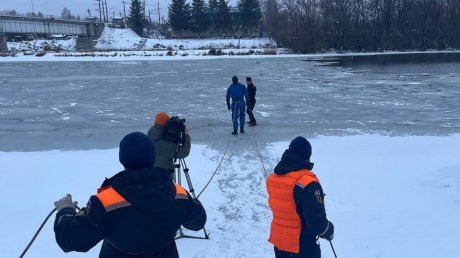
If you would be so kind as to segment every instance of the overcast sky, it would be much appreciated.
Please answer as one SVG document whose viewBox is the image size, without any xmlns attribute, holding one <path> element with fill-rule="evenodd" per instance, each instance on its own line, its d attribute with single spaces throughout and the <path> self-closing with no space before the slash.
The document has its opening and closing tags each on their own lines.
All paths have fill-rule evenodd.
<svg viewBox="0 0 460 258">
<path fill-rule="evenodd" d="M 83 18 L 88 14 L 87 10 L 90 9 L 92 16 L 99 16 L 98 7 L 98 0 L 0 0 L 0 11 L 10 10 L 13 9 L 20 13 L 26 13 L 34 11 L 37 12 L 41 12 L 46 15 L 60 16 L 64 7 L 70 8 L 72 14 L 76 16 L 79 15 Z M 160 5 L 160 15 L 167 19 L 167 8 L 171 0 L 145 0 L 146 4 L 146 12 L 151 14 L 152 18 L 158 19 L 158 14 L 157 10 L 158 2 Z M 126 2 L 126 13 L 129 14 L 129 7 L 132 0 L 107 0 L 109 17 L 115 16 L 120 16 L 120 13 L 123 14 L 123 1 Z M 234 5 L 238 0 L 230 0 L 230 5 Z M 191 3 L 191 0 L 187 1 Z"/>
<path fill-rule="evenodd" d="M 99 16 L 98 9 L 98 0 L 0 0 L 0 11 L 9 10 L 13 9 L 20 13 L 26 13 L 30 12 L 34 9 L 35 12 L 41 12 L 46 15 L 51 15 L 60 16 L 64 7 L 70 8 L 72 14 L 76 16 L 79 15 L 83 18 L 87 16 L 87 10 L 90 9 L 92 15 Z M 167 16 L 167 7 L 171 0 L 145 0 L 147 12 L 151 11 L 152 16 L 158 17 L 157 8 L 158 3 L 160 3 L 160 7 L 161 15 Z M 115 12 L 115 16 L 120 16 L 120 12 L 123 13 L 123 0 L 107 0 L 108 9 L 110 18 Z M 132 0 L 124 0 L 126 3 L 126 12 L 129 13 L 129 7 Z"/>
</svg>

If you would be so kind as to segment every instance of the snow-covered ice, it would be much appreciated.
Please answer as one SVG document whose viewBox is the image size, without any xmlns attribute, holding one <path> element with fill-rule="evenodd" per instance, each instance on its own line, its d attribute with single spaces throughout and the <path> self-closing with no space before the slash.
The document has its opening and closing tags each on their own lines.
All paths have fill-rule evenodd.
<svg viewBox="0 0 460 258">
<path fill-rule="evenodd" d="M 312 138 L 314 170 L 320 179 L 325 190 L 328 217 L 336 225 L 336 236 L 333 242 L 339 257 L 374 257 L 405 258 L 410 257 L 425 258 L 434 257 L 455 258 L 460 227 L 457 218 L 460 213 L 460 162 L 459 156 L 460 135 L 444 137 L 417 136 L 409 137 L 391 137 L 375 135 Z M 14 257 L 20 254 L 43 219 L 53 207 L 53 201 L 69 192 L 83 205 L 103 180 L 121 170 L 116 149 L 108 150 L 23 152 L 0 152 L 0 162 L 4 169 L 0 175 L 0 191 L 2 212 L 0 218 L 1 253 L 3 257 Z M 261 150 L 263 166 L 259 158 L 250 132 L 239 140 L 231 140 L 229 149 L 214 179 L 201 197 L 208 213 L 207 229 L 211 234 L 211 240 L 199 240 L 179 239 L 178 244 L 181 257 L 273 257 L 272 247 L 267 241 L 271 216 L 268 206 L 263 165 L 270 172 L 289 142 L 274 142 Z M 204 145 L 193 144 L 191 155 L 186 159 L 195 189 L 200 192 L 223 157 L 223 153 Z M 64 255 L 55 242 L 51 220 L 45 227 L 26 257 L 96 257 L 98 252 L 97 246 L 88 254 L 73 253 Z M 327 242 L 321 240 L 324 257 L 333 257 Z M 200 236 L 203 232 L 191 233 Z M 244 146 L 244 152 L 238 152 Z"/>
<path fill-rule="evenodd" d="M 335 247 L 339 258 L 457 258 L 460 206 L 460 129 L 458 93 L 459 64 L 364 65 L 349 67 L 330 67 L 303 61 L 303 57 L 265 58 L 254 59 L 250 58 L 166 61 L 143 61 L 119 58 L 117 62 L 1 62 L 0 127 L 0 206 L 3 211 L 0 216 L 0 257 L 18 257 L 57 199 L 69 192 L 83 205 L 105 179 L 121 170 L 116 146 L 123 135 L 133 131 L 146 131 L 157 111 L 167 111 L 186 118 L 193 144 L 191 155 L 186 159 L 195 189 L 200 192 L 224 156 L 222 164 L 201 199 L 208 212 L 207 230 L 211 233 L 211 240 L 180 239 L 178 245 L 181 257 L 273 257 L 272 247 L 267 241 L 271 216 L 267 203 L 264 172 L 270 173 L 291 139 L 301 134 L 311 141 L 316 172 L 325 190 L 328 217 L 336 226 Z M 230 134 L 230 115 L 225 106 L 225 91 L 233 74 L 252 77 L 258 88 L 256 115 L 258 125 L 235 137 Z M 74 253 L 64 254 L 55 243 L 50 220 L 25 257 L 97 257 L 98 247 L 86 254 Z M 321 241 L 324 258 L 333 258 L 327 242 Z"/>
</svg>

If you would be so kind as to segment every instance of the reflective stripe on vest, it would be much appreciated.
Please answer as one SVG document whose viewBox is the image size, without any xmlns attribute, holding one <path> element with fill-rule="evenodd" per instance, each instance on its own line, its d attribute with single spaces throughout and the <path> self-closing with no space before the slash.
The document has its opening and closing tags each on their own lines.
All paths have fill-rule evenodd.
<svg viewBox="0 0 460 258">
<path fill-rule="evenodd" d="M 301 219 L 296 209 L 296 205 L 294 197 L 294 188 L 296 184 L 303 188 L 315 181 L 319 183 L 319 181 L 315 175 L 310 171 L 305 169 L 305 170 L 294 171 L 283 175 L 278 175 L 273 173 L 268 177 L 266 185 L 269 196 L 268 201 L 273 214 L 273 218 L 271 226 L 269 242 L 276 246 L 280 250 L 295 253 L 299 253 L 300 245 L 299 240 L 302 227 L 301 223 Z"/>
<path fill-rule="evenodd" d="M 176 194 L 175 199 L 188 199 L 188 195 L 186 190 L 180 185 L 176 183 L 175 182 Z"/>
<path fill-rule="evenodd" d="M 100 200 L 106 211 L 107 212 L 109 212 L 117 209 L 120 208 L 126 207 L 131 205 L 131 203 L 129 202 L 114 189 L 111 187 L 107 187 L 109 188 L 104 189 L 97 194 L 96 197 Z"/>
</svg>

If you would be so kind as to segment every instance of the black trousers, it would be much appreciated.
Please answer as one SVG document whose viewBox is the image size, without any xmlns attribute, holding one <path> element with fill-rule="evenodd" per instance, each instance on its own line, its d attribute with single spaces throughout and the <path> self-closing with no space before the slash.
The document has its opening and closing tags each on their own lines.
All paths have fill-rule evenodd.
<svg viewBox="0 0 460 258">
<path fill-rule="evenodd" d="M 253 102 L 252 100 L 249 106 L 248 104 L 247 110 L 246 110 L 249 117 L 249 123 L 254 124 L 254 125 L 257 124 L 253 114 L 253 110 L 255 106 L 255 99 Z"/>
<path fill-rule="evenodd" d="M 315 243 L 310 244 L 312 245 L 302 245 L 301 248 L 300 252 L 298 254 L 284 251 L 278 250 L 276 246 L 274 247 L 275 257 L 278 258 L 321 258 L 321 251 L 319 245 Z"/>
</svg>

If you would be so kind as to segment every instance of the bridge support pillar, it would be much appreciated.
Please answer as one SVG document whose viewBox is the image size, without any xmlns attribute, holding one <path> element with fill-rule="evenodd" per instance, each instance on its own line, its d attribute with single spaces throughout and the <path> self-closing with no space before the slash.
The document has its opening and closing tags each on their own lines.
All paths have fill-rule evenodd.
<svg viewBox="0 0 460 258">
<path fill-rule="evenodd" d="M 80 51 L 92 51 L 97 43 L 97 40 L 93 40 L 92 38 L 77 38 L 76 45 L 76 49 Z"/>
<path fill-rule="evenodd" d="M 0 36 L 0 53 L 7 53 L 8 51 L 7 42 L 7 38 L 3 36 Z"/>
</svg>

